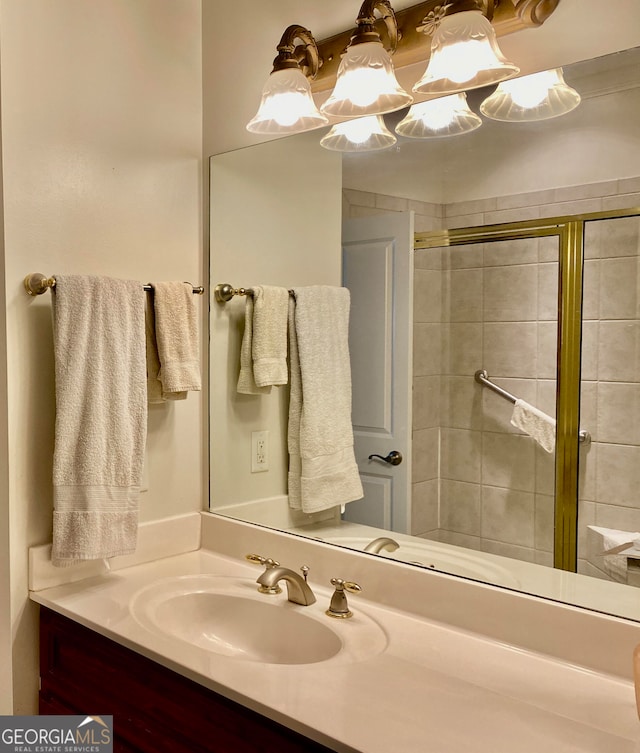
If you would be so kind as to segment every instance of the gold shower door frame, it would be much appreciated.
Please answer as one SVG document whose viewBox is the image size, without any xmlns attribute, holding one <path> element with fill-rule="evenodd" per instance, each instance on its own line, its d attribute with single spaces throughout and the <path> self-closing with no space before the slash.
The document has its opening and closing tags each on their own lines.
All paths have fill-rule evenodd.
<svg viewBox="0 0 640 753">
<path fill-rule="evenodd" d="M 630 209 L 577 215 L 421 233 L 414 235 L 414 249 L 449 247 L 495 241 L 557 236 L 559 245 L 558 308 L 558 336 L 556 382 L 556 419 L 554 546 L 554 568 L 575 572 L 577 567 L 579 428 L 581 377 L 581 351 L 584 242 L 585 223 L 589 221 L 611 219 L 640 215 L 640 207 Z"/>
</svg>

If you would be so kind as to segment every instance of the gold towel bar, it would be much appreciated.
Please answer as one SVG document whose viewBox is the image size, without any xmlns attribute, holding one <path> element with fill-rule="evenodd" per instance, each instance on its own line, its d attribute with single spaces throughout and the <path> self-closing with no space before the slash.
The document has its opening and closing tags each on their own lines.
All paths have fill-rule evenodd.
<svg viewBox="0 0 640 753">
<path fill-rule="evenodd" d="M 27 293 L 32 296 L 37 296 L 46 292 L 46 290 L 54 288 L 56 284 L 56 277 L 47 277 L 39 273 L 33 273 L 28 275 L 24 279 L 24 286 Z M 204 286 L 193 286 L 193 294 L 203 295 L 205 291 Z M 152 290 L 152 284 L 146 284 L 142 286 L 146 292 Z"/>
</svg>

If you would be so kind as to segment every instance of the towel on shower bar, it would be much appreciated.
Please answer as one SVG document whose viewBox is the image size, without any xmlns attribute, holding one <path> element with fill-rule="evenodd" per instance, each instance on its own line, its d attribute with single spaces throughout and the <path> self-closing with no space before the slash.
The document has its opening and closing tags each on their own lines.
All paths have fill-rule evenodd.
<svg viewBox="0 0 640 753">
<path fill-rule="evenodd" d="M 258 387 L 286 385 L 288 381 L 287 352 L 287 324 L 289 293 L 286 288 L 273 286 L 254 286 L 254 295 L 252 357 L 255 383 Z"/>
<path fill-rule="evenodd" d="M 146 346 L 147 390 L 147 400 L 149 404 L 161 404 L 169 400 L 182 400 L 187 398 L 187 391 L 177 392 L 164 392 L 159 376 L 161 366 L 158 351 L 156 332 L 154 301 L 154 293 L 153 289 L 146 293 L 145 322 Z"/>
<path fill-rule="evenodd" d="M 242 340 L 240 356 L 240 370 L 237 385 L 237 392 L 243 394 L 268 394 L 271 390 L 271 386 L 257 387 L 254 376 L 252 353 L 253 347 L 253 331 L 254 303 L 252 295 L 247 295 L 245 302 L 245 311 L 244 332 Z"/>
<path fill-rule="evenodd" d="M 328 286 L 299 287 L 294 291 L 296 301 L 289 304 L 289 317 L 291 381 L 288 440 L 290 458 L 289 479 L 289 503 L 292 508 L 312 513 L 362 498 L 363 490 L 354 454 L 351 415 L 351 374 L 348 343 L 350 297 L 348 289 Z"/>
<path fill-rule="evenodd" d="M 533 438 L 546 452 L 550 453 L 554 452 L 555 446 L 556 421 L 545 413 L 523 400 L 517 399 L 515 403 L 511 419 L 511 424 Z"/>
<path fill-rule="evenodd" d="M 160 366 L 158 377 L 164 394 L 201 390 L 198 318 L 192 284 L 181 282 L 154 282 L 152 286 L 154 293 L 155 328 Z"/>
<path fill-rule="evenodd" d="M 63 566 L 79 561 L 105 558 L 135 552 L 137 535 L 138 501 L 146 434 L 146 393 L 144 295 L 141 282 L 95 277 L 57 276 L 52 300 L 56 390 L 55 444 L 53 462 L 54 511 L 52 560 L 54 565 Z"/>
</svg>

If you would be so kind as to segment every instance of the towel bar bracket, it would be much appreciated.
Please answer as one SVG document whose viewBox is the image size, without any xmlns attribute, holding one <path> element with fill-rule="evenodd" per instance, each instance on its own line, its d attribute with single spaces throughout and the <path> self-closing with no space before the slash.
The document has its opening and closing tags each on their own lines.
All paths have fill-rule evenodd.
<svg viewBox="0 0 640 753">
<path fill-rule="evenodd" d="M 233 299 L 233 297 L 237 295 L 241 296 L 250 295 L 251 291 L 244 288 L 235 289 L 229 284 L 217 284 L 214 290 L 215 300 L 219 303 L 226 303 Z"/>
<path fill-rule="evenodd" d="M 243 288 L 245 287 L 235 288 L 227 283 L 218 283 L 214 289 L 214 296 L 216 301 L 221 304 L 229 302 L 236 296 L 253 296 L 255 291 L 251 288 Z M 295 297 L 294 291 L 290 288 L 288 291 L 290 295 Z"/>
<path fill-rule="evenodd" d="M 29 295 L 34 297 L 45 293 L 47 289 L 49 289 L 55 286 L 55 277 L 47 277 L 40 273 L 33 273 L 28 275 L 24 279 L 24 286 L 26 291 Z"/>
</svg>

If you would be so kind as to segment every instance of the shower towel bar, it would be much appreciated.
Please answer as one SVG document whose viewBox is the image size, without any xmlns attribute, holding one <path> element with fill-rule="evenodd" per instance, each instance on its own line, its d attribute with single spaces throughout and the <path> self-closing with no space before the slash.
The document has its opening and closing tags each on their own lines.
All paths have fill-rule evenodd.
<svg viewBox="0 0 640 753">
<path fill-rule="evenodd" d="M 24 284 L 26 292 L 32 296 L 37 296 L 46 292 L 46 290 L 54 288 L 56 283 L 56 276 L 48 277 L 39 273 L 33 273 L 28 275 L 24 279 Z M 193 286 L 193 294 L 203 295 L 205 291 L 204 286 Z M 152 290 L 152 284 L 146 284 L 142 286 L 146 292 Z"/>
<path fill-rule="evenodd" d="M 505 399 L 514 404 L 516 403 L 517 398 L 513 395 L 491 381 L 486 370 L 481 369 L 475 372 L 475 381 L 487 387 Z M 590 434 L 585 430 L 579 430 L 579 442 L 588 445 L 591 439 Z"/>
<path fill-rule="evenodd" d="M 241 287 L 239 288 L 234 288 L 228 283 L 216 285 L 214 292 L 215 300 L 219 303 L 225 303 L 231 300 L 235 296 L 253 296 L 253 289 Z M 290 289 L 289 294 L 294 296 L 294 291 Z"/>
</svg>

